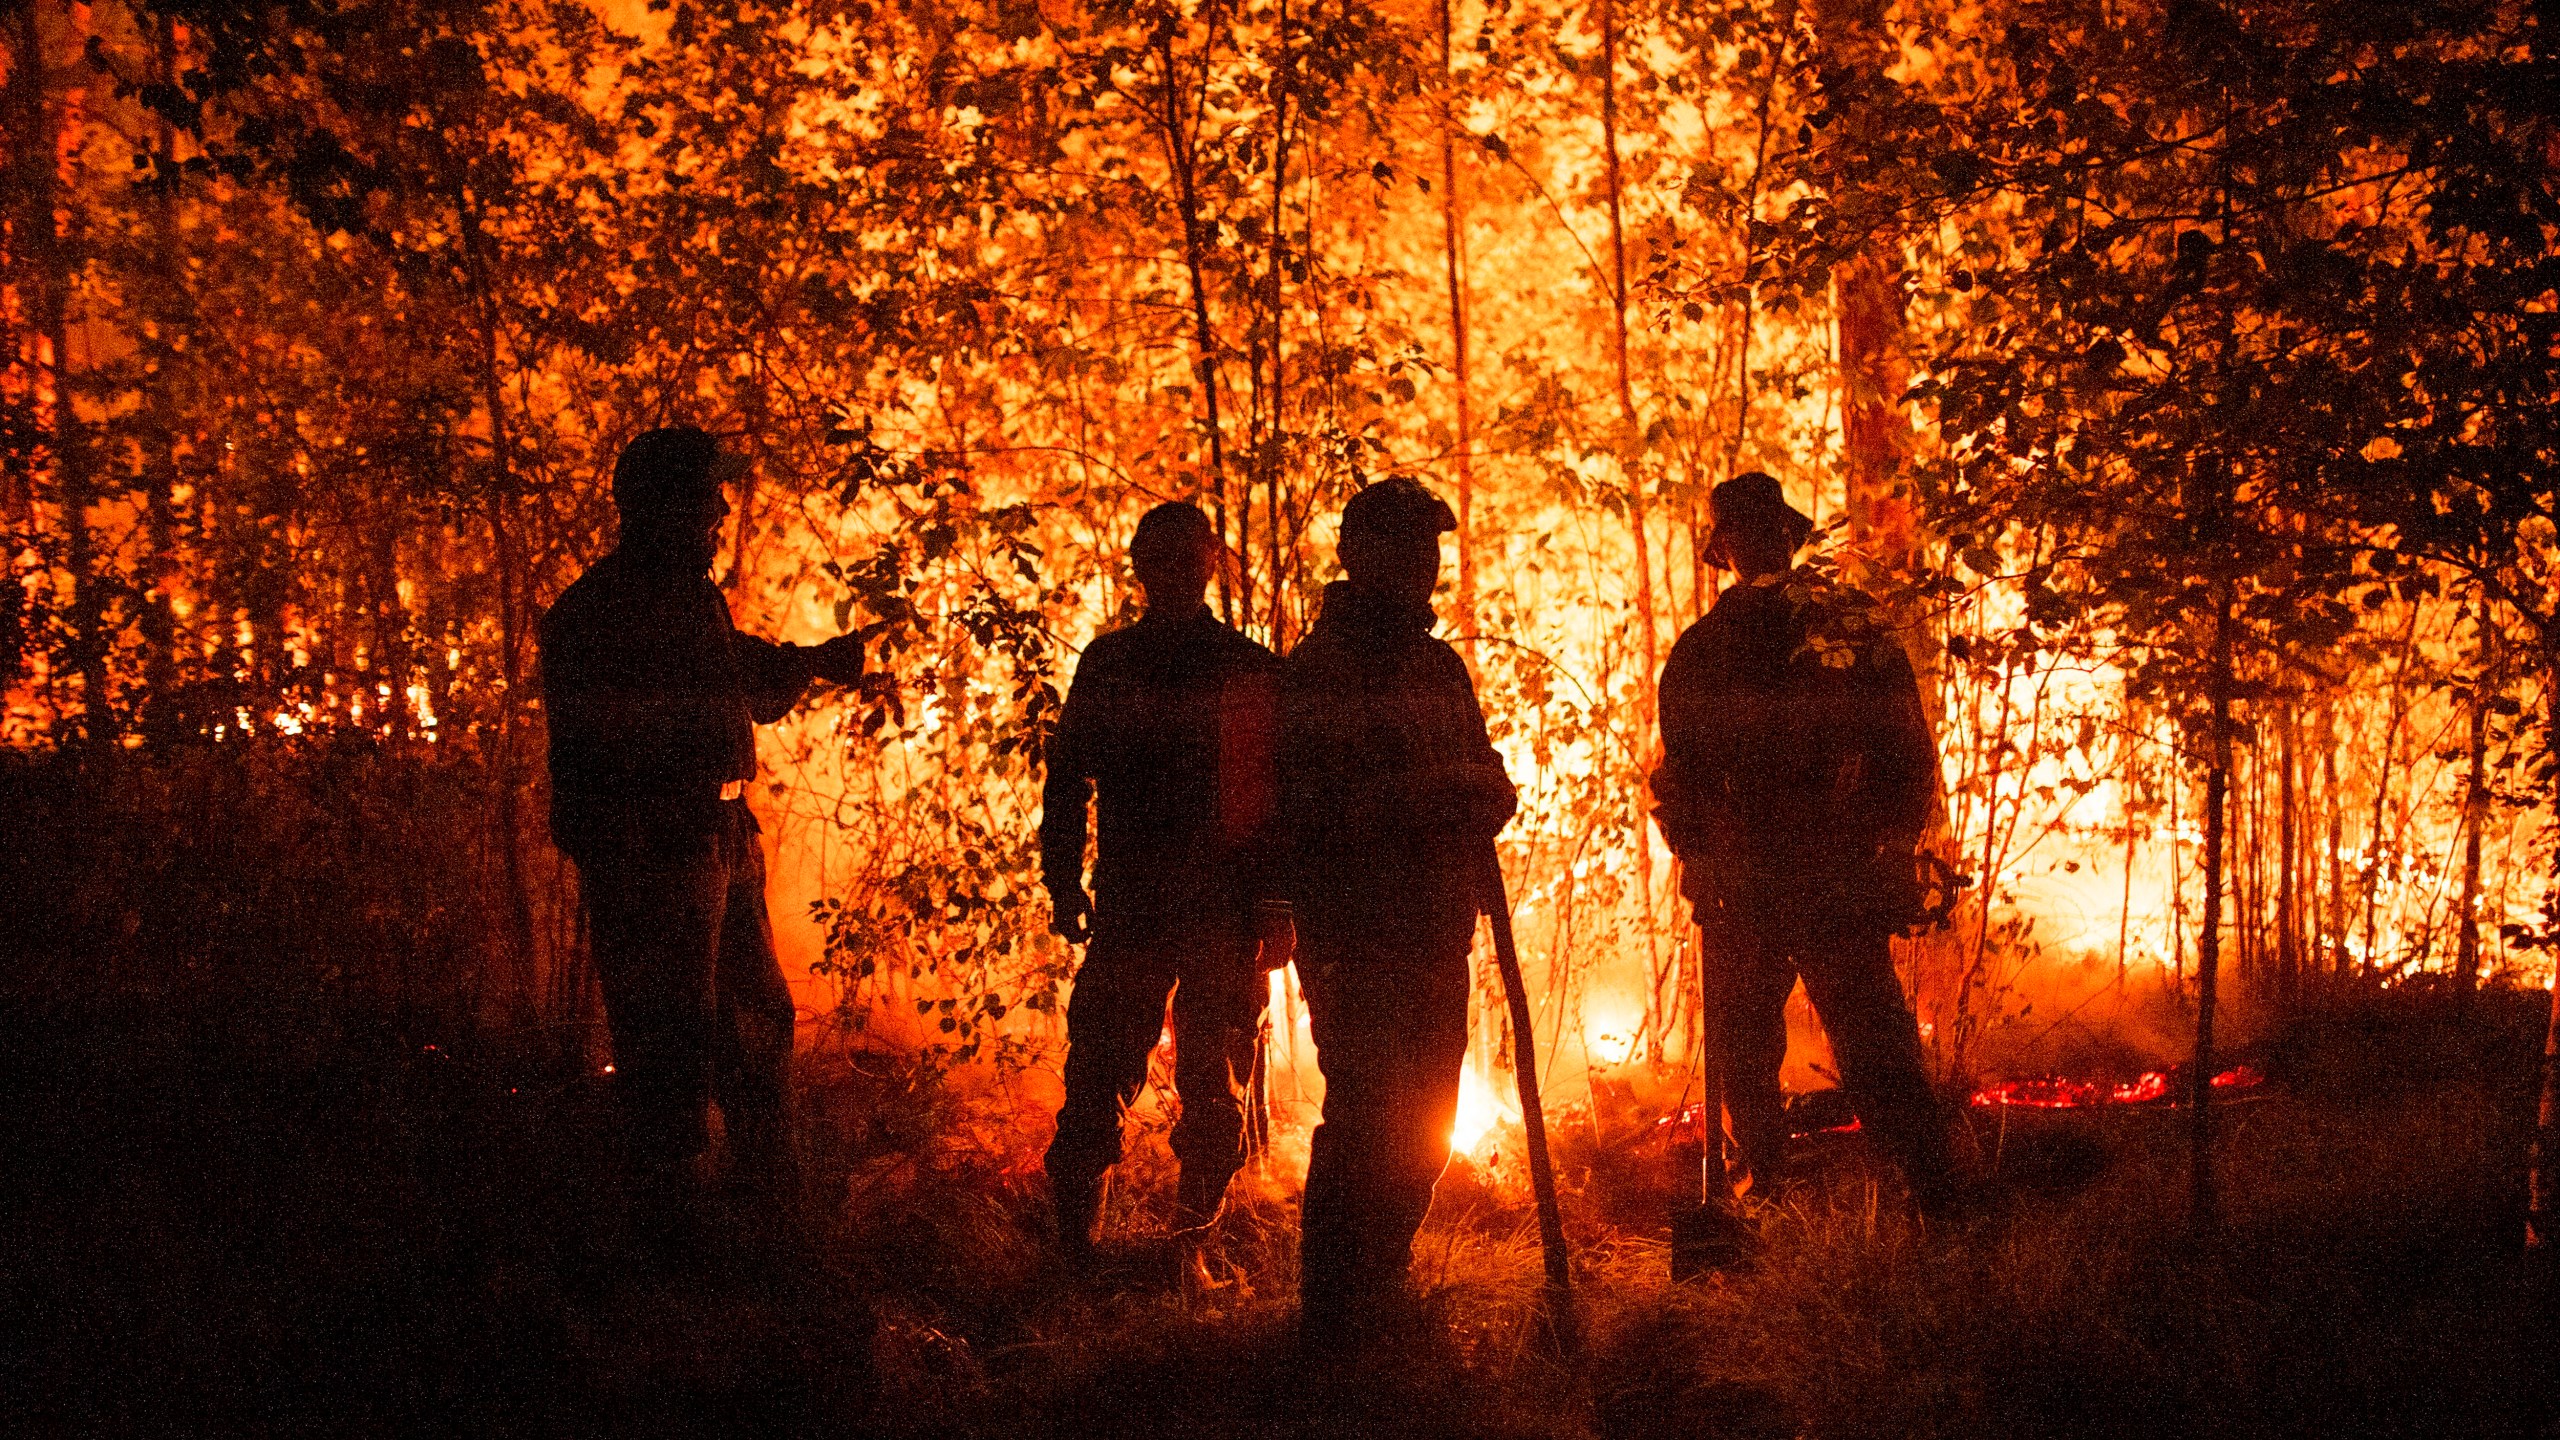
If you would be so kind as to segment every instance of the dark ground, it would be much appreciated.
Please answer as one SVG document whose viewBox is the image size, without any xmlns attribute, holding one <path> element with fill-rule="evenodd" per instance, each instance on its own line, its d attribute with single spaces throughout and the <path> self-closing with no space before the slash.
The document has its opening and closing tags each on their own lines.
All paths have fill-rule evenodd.
<svg viewBox="0 0 2560 1440">
<path fill-rule="evenodd" d="M 179 1022 L 165 1003 L 65 1006 L 57 994 L 8 1017 L 5 1287 L 15 1330 L 4 1387 L 20 1434 L 644 1433 L 1695 1436 L 2523 1435 L 2554 1353 L 2523 1287 L 2517 1245 L 2538 995 L 2496 996 L 2464 1014 L 2449 999 L 2390 994 L 2332 1007 L 2281 1028 L 2267 1051 L 2272 1094 L 2229 1108 L 2222 1146 L 2229 1224 L 2202 1242 L 2185 1237 L 2179 1115 L 2020 1116 L 1983 1136 L 2004 1172 L 2003 1213 L 1958 1231 L 1904 1223 L 1849 1141 L 1816 1185 L 1763 1216 L 1758 1269 L 1694 1288 L 1667 1285 L 1655 1200 L 1663 1180 L 1584 1140 L 1566 1157 L 1591 1350 L 1580 1366 L 1557 1364 L 1534 1338 L 1535 1243 L 1513 1193 L 1454 1174 L 1419 1249 L 1426 1322 L 1367 1366 L 1319 1372 L 1293 1357 L 1288 1326 L 1292 1212 L 1285 1177 L 1258 1181 L 1203 1264 L 1185 1269 L 1160 1236 L 1168 1166 L 1152 1139 L 1112 1210 L 1117 1262 L 1101 1283 L 1079 1289 L 1049 1265 L 1036 1234 L 1038 1123 L 996 1112 L 954 1090 L 820 1056 L 806 1063 L 810 1225 L 797 1245 L 742 1207 L 700 1275 L 649 1276 L 620 1241 L 598 1081 L 490 1048 L 425 1051 L 385 1033 L 316 1051 L 226 1045 L 223 1028 Z"/>
</svg>

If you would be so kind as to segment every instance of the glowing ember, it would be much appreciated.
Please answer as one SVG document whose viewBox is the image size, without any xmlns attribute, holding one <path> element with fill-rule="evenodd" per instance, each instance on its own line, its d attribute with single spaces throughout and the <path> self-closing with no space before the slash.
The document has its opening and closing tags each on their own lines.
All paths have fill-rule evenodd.
<svg viewBox="0 0 2560 1440">
<path fill-rule="evenodd" d="M 2013 1106 L 2041 1109 L 2080 1108 L 2100 1103 L 2109 1098 L 2110 1086 L 2105 1081 L 2077 1080 L 2060 1077 L 2003 1081 L 1975 1092 L 1971 1102 L 1977 1106 Z"/>
<path fill-rule="evenodd" d="M 1970 1100 L 1975 1107 L 2016 1107 L 2038 1109 L 2077 1109 L 2108 1105 L 2176 1104 L 2184 1089 L 2180 1077 L 2171 1071 L 2152 1070 L 2130 1081 L 2052 1076 L 2037 1078 L 2004 1080 L 1975 1091 Z M 2245 1063 L 2217 1073 L 2210 1082 L 2218 1090 L 2246 1091 L 2264 1084 L 2263 1074 Z"/>
<path fill-rule="evenodd" d="M 2167 1095 L 2169 1078 L 2166 1072 L 2154 1070 L 2146 1072 L 2134 1081 L 2114 1086 L 2109 1099 L 2117 1103 L 2144 1103 L 2161 1099 Z"/>
</svg>

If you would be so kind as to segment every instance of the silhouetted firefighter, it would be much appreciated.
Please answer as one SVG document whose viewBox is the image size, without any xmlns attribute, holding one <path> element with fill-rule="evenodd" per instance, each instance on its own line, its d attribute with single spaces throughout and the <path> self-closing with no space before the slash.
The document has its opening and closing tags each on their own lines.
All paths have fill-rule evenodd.
<svg viewBox="0 0 2560 1440">
<path fill-rule="evenodd" d="M 1064 1102 L 1047 1159 L 1062 1246 L 1077 1264 L 1088 1260 L 1103 1174 L 1121 1158 L 1122 1111 L 1143 1087 L 1171 992 L 1178 1116 L 1170 1142 L 1179 1162 L 1178 1223 L 1187 1230 L 1210 1224 L 1244 1155 L 1244 1093 L 1256 1066 L 1267 969 L 1287 962 L 1287 913 L 1270 888 L 1267 838 L 1274 799 L 1271 764 L 1278 664 L 1271 652 L 1215 619 L 1203 600 L 1221 545 L 1200 509 L 1180 502 L 1156 506 L 1140 520 L 1131 555 L 1147 604 L 1137 624 L 1099 637 L 1084 651 L 1048 751 L 1040 848 L 1057 932 L 1072 943 L 1090 942 L 1069 1003 Z M 1086 895 L 1084 871 L 1089 796 L 1099 815 L 1093 894 Z"/>
<path fill-rule="evenodd" d="M 1739 581 L 1678 641 L 1661 674 L 1658 706 L 1666 758 L 1654 778 L 1660 822 L 1684 869 L 1716 995 L 1727 1101 L 1754 1192 L 1766 1196 L 1781 1177 L 1786 1136 L 1779 1076 L 1786 1048 L 1785 1003 L 1800 975 L 1831 1041 L 1848 1095 L 1863 1125 L 1899 1164 L 1924 1211 L 1951 1194 L 1945 1118 L 1926 1082 L 1915 1021 L 1895 975 L 1888 938 L 1919 915 L 1915 854 L 1933 802 L 1935 753 L 1910 661 L 1871 598 L 1792 561 L 1813 525 L 1785 502 L 1775 478 L 1752 472 L 1714 487 L 1709 555 Z"/>
<path fill-rule="evenodd" d="M 1401 1307 L 1411 1245 L 1448 1157 L 1468 1036 L 1469 949 L 1486 892 L 1486 853 L 1515 808 L 1515 792 L 1490 742 L 1467 669 L 1453 648 L 1431 635 L 1440 537 L 1456 525 L 1449 507 L 1416 482 L 1398 476 L 1364 488 L 1344 507 L 1338 555 L 1349 578 L 1326 587 L 1319 621 L 1283 666 L 1280 760 L 1281 823 L 1304 982 L 1325 1090 L 1303 1204 L 1302 1338 L 1312 1349 L 1337 1349 Z"/>
<path fill-rule="evenodd" d="M 780 1196 L 794 1172 L 787 1103 L 795 1014 L 768 929 L 759 827 L 742 793 L 757 772 L 752 726 L 781 719 L 816 678 L 850 685 L 862 674 L 862 636 L 853 633 L 809 648 L 739 634 L 708 572 L 728 508 L 722 481 L 740 467 L 701 429 L 668 427 L 640 435 L 621 453 L 612 476 L 620 545 L 567 589 L 542 620 L 538 644 L 548 716 L 554 838 L 576 864 L 614 1047 L 616 1082 L 636 1171 L 644 1236 L 665 1258 L 681 1258 L 696 1217 L 697 1161 L 707 1147 L 707 1103 L 716 1096 L 727 1128 L 731 1178 Z"/>
</svg>

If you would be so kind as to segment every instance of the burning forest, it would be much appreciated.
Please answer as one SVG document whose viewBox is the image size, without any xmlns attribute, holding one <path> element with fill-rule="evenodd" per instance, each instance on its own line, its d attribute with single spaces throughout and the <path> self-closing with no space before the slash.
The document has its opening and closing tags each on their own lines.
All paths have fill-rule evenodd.
<svg viewBox="0 0 2560 1440">
<path fill-rule="evenodd" d="M 1633 1435 L 2525 1432 L 2554 1421 L 2560 913 L 2560 117 L 2550 14 L 2523 2 L 1988 0 L 965 0 L 954 5 L 666 0 L 15 0 L 2 37 L 0 763 L 13 824 L 11 1286 L 48 1331 L 9 1365 L 38 1432 L 337 1430 Z"/>
</svg>

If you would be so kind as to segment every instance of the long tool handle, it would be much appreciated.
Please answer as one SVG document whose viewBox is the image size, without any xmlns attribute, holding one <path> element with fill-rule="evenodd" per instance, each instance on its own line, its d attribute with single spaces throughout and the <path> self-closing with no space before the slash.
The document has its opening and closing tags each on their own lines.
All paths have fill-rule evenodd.
<svg viewBox="0 0 2560 1440">
<path fill-rule="evenodd" d="M 1552 1323 L 1560 1346 L 1570 1353 L 1579 1346 L 1572 1301 L 1570 1266 L 1537 1080 L 1533 1018 L 1516 948 L 1505 884 L 1497 856 L 1488 848 L 1486 855 L 1486 906 L 1492 927 L 1496 962 L 1508 997 L 1515 1063 L 1532 1185 L 1539 1221 Z"/>
<path fill-rule="evenodd" d="M 1700 1063 L 1703 1070 L 1701 1204 L 1730 1207 L 1734 1198 L 1726 1139 L 1724 1111 L 1727 1099 L 1724 1068 L 1723 999 L 1717 956 L 1709 952 L 1701 933 L 1702 1018 Z"/>
</svg>

